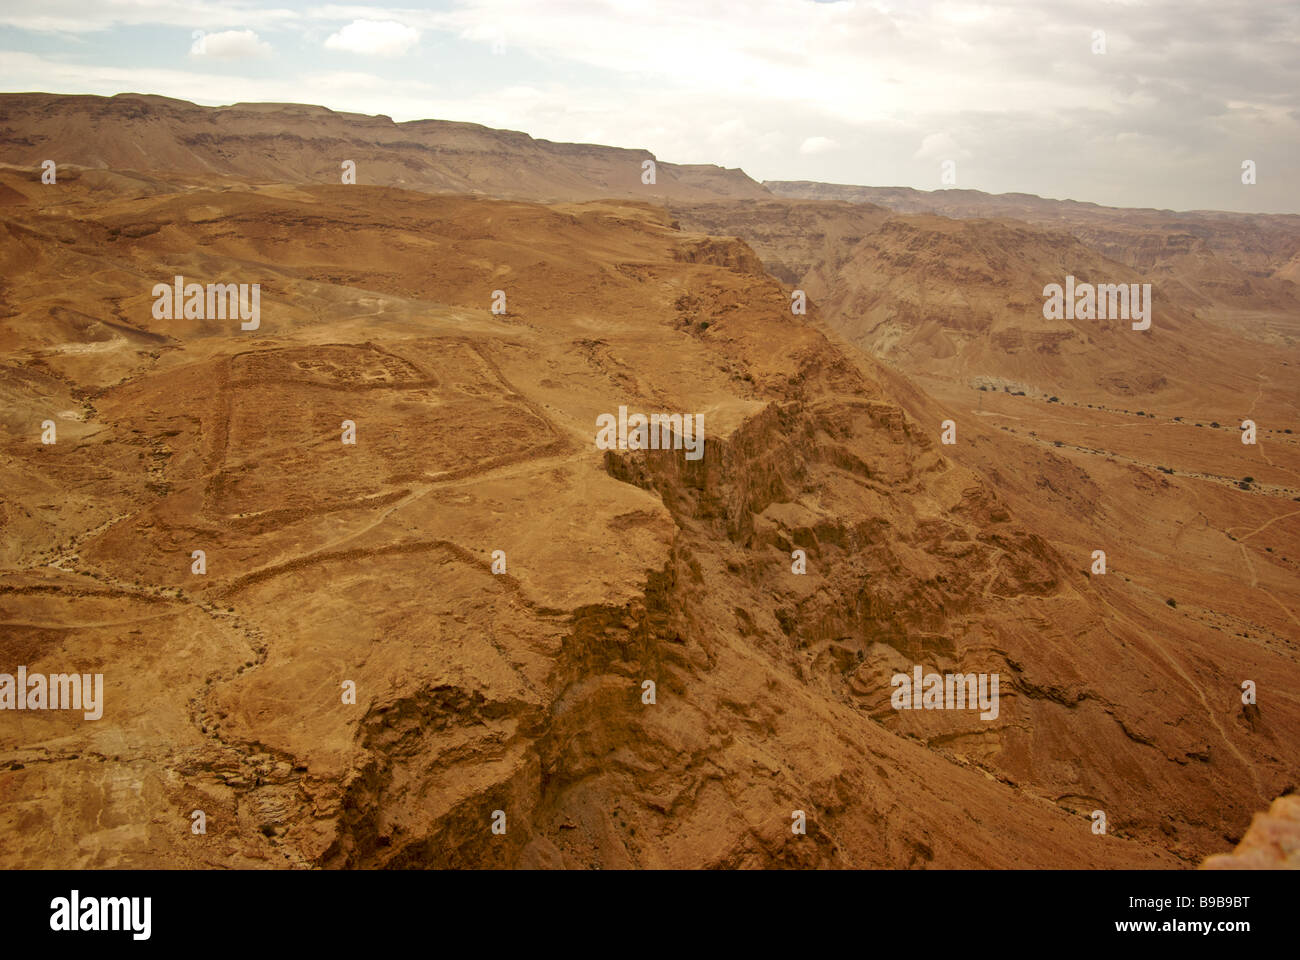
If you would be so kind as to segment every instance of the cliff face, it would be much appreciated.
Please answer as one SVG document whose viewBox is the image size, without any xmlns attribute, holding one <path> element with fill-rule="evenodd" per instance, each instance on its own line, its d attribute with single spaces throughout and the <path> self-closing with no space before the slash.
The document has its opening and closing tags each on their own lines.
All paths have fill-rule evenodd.
<svg viewBox="0 0 1300 960">
<path fill-rule="evenodd" d="M 530 202 L 442 194 L 427 144 L 414 151 L 426 191 L 365 185 L 342 186 L 306 130 L 367 144 L 440 140 L 458 177 L 479 157 L 493 191 L 589 182 L 640 153 L 541 143 L 463 125 L 404 125 L 279 104 L 208 110 L 149 97 L 31 99 L 8 99 L 5 137 L 31 151 L 84 139 L 86 166 L 61 167 L 57 188 L 32 169 L 0 168 L 0 490 L 0 669 L 104 674 L 104 717 L 88 722 L 65 711 L 6 712 L 0 735 L 0 860 L 7 866 L 742 866 L 1003 867 L 1191 865 L 1239 838 L 1252 811 L 1296 781 L 1299 665 L 1293 644 L 1300 534 L 1289 502 L 1297 463 L 1282 424 L 1295 403 L 1282 352 L 1262 367 L 1256 342 L 1184 310 L 1140 346 L 1123 332 L 1044 324 L 1030 286 L 1064 270 L 1125 270 L 1068 234 L 1016 223 L 905 216 L 835 201 Z M 892 679 L 914 670 L 1000 677 L 999 710 L 895 710 Z M 597 419 L 620 410 L 702 417 L 704 452 L 598 448 Z M 159 314 L 152 289 L 179 276 L 196 283 L 260 284 L 258 327 L 200 310 Z M 1197 400 L 1204 429 L 1160 410 L 1111 409 L 1116 397 Z M 502 160 L 498 148 L 559 165 L 534 185 Z M 1062 397 L 975 388 L 1029 373 Z M 1232 418 L 1258 415 L 1263 445 L 1244 447 Z M 790 312 L 794 277 L 812 294 L 807 316 Z M 158 157 L 135 162 L 155 123 Z"/>
<path fill-rule="evenodd" d="M 766 199 L 736 203 L 724 200 L 705 202 L 669 201 L 669 208 L 686 228 L 720 235 L 741 237 L 759 256 L 768 272 L 790 286 L 800 287 L 813 271 L 826 275 L 836 272 L 851 257 L 855 246 L 863 237 L 875 231 L 890 215 L 886 208 L 860 203 Z"/>
<path fill-rule="evenodd" d="M 1184 309 L 1231 309 L 1254 311 L 1300 311 L 1300 290 L 1295 286 L 1294 263 L 1300 247 L 1300 215 L 1252 215 L 1213 211 L 1176 212 L 1165 210 L 1114 208 L 1068 200 L 1051 200 L 1027 194 L 992 194 L 966 189 L 922 191 L 909 188 L 858 186 L 801 181 L 767 181 L 763 184 L 774 196 L 797 201 L 844 202 L 884 208 L 899 214 L 932 214 L 955 219 L 1004 219 L 1022 221 L 1054 232 L 1067 232 L 1104 257 L 1145 273 Z"/>
<path fill-rule="evenodd" d="M 340 113 L 321 107 L 293 104 L 241 104 L 212 108 L 163 97 L 123 94 L 111 98 L 38 94 L 0 94 L 0 149 L 7 163 L 37 167 L 47 158 L 63 164 L 118 170 L 159 171 L 194 177 L 229 175 L 288 183 L 340 184 L 343 160 L 356 163 L 356 184 L 375 184 L 442 193 L 463 193 L 544 200 L 565 200 L 616 197 L 651 200 L 767 197 L 767 191 L 739 170 L 706 165 L 679 165 L 655 161 L 655 184 L 642 183 L 644 163 L 655 159 L 648 151 L 536 140 L 526 134 L 434 119 L 395 124 L 389 117 Z"/>
<path fill-rule="evenodd" d="M 1292 501 L 1299 500 L 1294 377 L 1300 329 L 1284 272 L 1225 287 L 1222 277 L 1242 271 L 1261 248 L 1286 261 L 1286 218 L 1260 218 L 1260 238 L 1244 236 L 1254 218 L 1214 214 L 1185 215 L 1191 226 L 1163 223 L 1153 211 L 1079 212 L 1090 205 L 1060 204 L 1054 214 L 1037 198 L 988 198 L 971 191 L 941 191 L 949 216 L 881 209 L 900 202 L 890 191 L 862 188 L 791 190 L 767 185 L 792 197 L 759 204 L 673 204 L 673 212 L 688 228 L 735 235 L 754 245 L 771 271 L 808 294 L 810 315 L 878 361 L 876 380 L 920 424 L 954 423 L 957 442 L 942 452 L 981 476 L 1013 515 L 1069 561 L 1073 573 L 1101 603 L 1101 640 L 1082 632 L 1058 649 L 1038 631 L 1088 624 L 1088 614 L 1063 606 L 1024 635 L 1031 661 L 1052 652 L 1051 679 L 1025 684 L 1077 724 L 1097 705 L 1119 725 L 1128 747 L 1151 747 L 1176 766 L 1226 762 L 1253 786 L 1203 823 L 1219 827 L 1199 832 L 1207 850 L 1240 840 L 1252 810 L 1286 787 L 1295 752 L 1275 738 L 1297 720 L 1285 693 L 1259 705 L 1243 702 L 1242 684 L 1258 675 L 1281 694 L 1298 662 L 1292 637 L 1300 604 L 1300 531 Z M 1044 318 L 1042 288 L 1071 275 L 1080 283 L 1151 283 L 1152 328 L 1134 332 L 1127 321 Z M 1146 683 L 1136 662 L 1160 663 L 1174 672 L 1141 694 L 1158 715 L 1188 694 L 1189 713 L 1135 725 L 1129 708 L 1114 710 L 1114 691 Z M 1158 785 L 1140 750 L 1120 765 L 1131 772 L 1125 804 L 1153 791 L 1186 810 L 1201 804 L 1176 777 Z M 1121 778 L 1090 794 L 1056 780 L 1044 793 L 1080 809 L 1123 788 Z M 1082 747 L 1073 738 L 1030 761 L 1034 780 Z M 1178 850 L 1187 851 L 1188 830 L 1178 814 L 1150 821 Z M 1205 733 L 1204 744 L 1156 745 L 1174 728 Z M 947 596 L 919 601 L 917 610 L 952 609 L 958 600 Z M 1032 745 L 1042 745 L 1052 708 L 1033 722 Z M 996 752 L 1005 771 L 1014 752 L 1005 733 Z M 996 590 L 984 601 L 1017 622 Z M 935 644 L 953 641 L 952 622 L 936 630 Z M 1022 203 L 1019 209 L 976 204 L 980 198 Z M 1259 433 L 1254 444 L 1241 443 L 1247 419 Z M 1106 766 L 1125 749 L 1107 745 Z M 1097 573 L 1098 550 L 1107 558 L 1106 574 Z M 1133 662 L 1135 634 L 1145 650 Z M 969 749 L 977 738 L 957 736 Z"/>
<path fill-rule="evenodd" d="M 8 274 L 32 293 L 5 322 L 17 362 L 8 366 L 5 611 L 17 627 L 4 652 L 36 668 L 92 660 L 103 665 L 110 708 L 96 726 L 30 713 L 6 741 L 8 814 L 30 825 L 9 862 L 157 864 L 704 866 L 815 865 L 913 866 L 1038 865 L 1165 864 L 1213 848 L 1215 836 L 1197 824 L 1203 798 L 1249 806 L 1253 794 L 1191 722 L 1200 701 L 1181 694 L 1153 706 L 1146 693 L 1182 683 L 1158 642 L 1013 513 L 986 481 L 941 454 L 934 427 L 917 424 L 881 387 L 870 364 L 789 313 L 789 295 L 741 242 L 674 230 L 665 211 L 615 203 L 544 206 L 356 187 L 276 187 L 121 196 L 87 173 L 45 208 L 38 183 L 9 179 L 32 202 L 11 206 Z M 150 288 L 174 275 L 263 283 L 261 328 L 244 337 L 209 319 L 153 317 Z M 892 710 L 890 677 L 920 664 L 927 671 L 1000 674 L 1000 714 Z M 703 416 L 706 452 L 596 450 L 595 417 L 620 407 Z M 129 830 L 95 827 L 77 799 L 89 789 Z M 43 449 L 29 435 L 53 409 L 60 443 Z M 183 827 L 193 808 L 208 812 L 208 836 L 193 841 Z M 1111 835 L 1092 835 L 1088 815 L 1110 810 Z M 357 446 L 339 445 L 342 420 L 357 423 Z M 190 572 L 192 549 L 207 551 L 207 573 Z M 507 292 L 507 313 L 490 313 L 493 289 Z M 1233 751 L 1256 750 L 1255 741 L 1228 732 Z M 87 279 L 79 287 L 50 281 L 68 270 Z M 357 704 L 340 702 L 342 683 L 356 683 Z M 52 818 L 79 824 L 77 831 L 45 831 Z M 805 812 L 808 834 L 791 832 L 793 812 Z"/>
<path fill-rule="evenodd" d="M 1203 863 L 1202 868 L 1212 870 L 1257 869 L 1300 869 L 1300 796 L 1293 794 L 1277 798 L 1267 812 L 1256 815 L 1246 834 L 1232 853 L 1211 856 Z"/>
</svg>

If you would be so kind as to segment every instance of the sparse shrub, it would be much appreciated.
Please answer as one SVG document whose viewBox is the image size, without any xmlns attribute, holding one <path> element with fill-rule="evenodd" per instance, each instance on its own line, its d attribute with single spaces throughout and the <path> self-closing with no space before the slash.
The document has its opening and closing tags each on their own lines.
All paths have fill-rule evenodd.
<svg viewBox="0 0 1300 960">
<path fill-rule="evenodd" d="M 1177 608 L 1177 602 L 1172 598 L 1166 599 L 1166 604 L 1172 608 Z"/>
</svg>

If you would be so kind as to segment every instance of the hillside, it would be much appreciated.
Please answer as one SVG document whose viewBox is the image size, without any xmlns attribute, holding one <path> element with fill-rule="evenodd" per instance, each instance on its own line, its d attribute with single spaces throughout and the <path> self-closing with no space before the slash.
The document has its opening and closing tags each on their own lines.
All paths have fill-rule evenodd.
<svg viewBox="0 0 1300 960">
<path fill-rule="evenodd" d="M 763 184 L 776 196 L 790 199 L 860 203 L 904 214 L 932 214 L 955 219 L 1013 219 L 1058 232 L 1067 232 L 1099 253 L 1160 280 L 1166 293 L 1185 309 L 1215 310 L 1221 317 L 1241 318 L 1243 327 L 1256 326 L 1266 312 L 1287 311 L 1300 313 L 1300 290 L 1296 266 L 1300 255 L 1300 216 L 1241 214 L 1213 211 L 1174 212 L 1165 210 L 1114 208 L 1069 200 L 1051 200 L 1027 194 L 992 194 L 966 189 L 927 191 L 896 187 L 866 187 L 810 182 L 767 181 Z"/>
<path fill-rule="evenodd" d="M 0 861 L 4 866 L 385 867 L 1191 867 L 1241 841 L 1253 816 L 1298 781 L 1300 513 L 1295 324 L 1277 267 L 1254 306 L 1267 325 L 1230 323 L 1242 300 L 1169 294 L 1175 278 L 1056 225 L 895 211 L 844 199 L 775 199 L 738 171 L 659 165 L 658 192 L 640 193 L 640 152 L 555 144 L 467 125 L 361 118 L 287 104 L 207 109 L 151 97 L 61 98 L 0 97 L 6 161 L 0 172 L 0 670 L 102 672 L 106 691 L 101 720 L 61 711 L 5 713 L 0 736 Z M 1152 283 L 1153 325 L 1043 318 L 1042 287 L 1069 274 L 1099 282 Z M 890 678 L 914 670 L 999 675 L 999 710 L 894 710 Z M 599 448 L 597 419 L 620 410 L 702 416 L 704 452 Z M 256 328 L 200 310 L 160 311 L 154 289 L 191 282 L 260 285 Z M 358 161 L 358 185 L 337 183 L 335 151 Z M 60 155 L 58 184 L 41 184 L 38 157 Z M 1241 418 L 1259 419 L 1259 444 L 1240 443 Z M 796 285 L 811 297 L 807 316 L 790 312 Z M 1241 702 L 1242 681 L 1258 685 L 1258 704 Z M 191 833 L 192 811 L 205 811 L 207 834 Z"/>
<path fill-rule="evenodd" d="M 117 170 L 156 171 L 193 178 L 227 175 L 286 183 L 340 184 L 344 160 L 356 163 L 356 184 L 392 186 L 432 192 L 549 200 L 569 200 L 607 197 L 695 199 L 765 197 L 768 192 L 738 169 L 656 162 L 654 184 L 642 183 L 644 162 L 656 159 L 647 151 L 537 140 L 520 132 L 497 130 L 475 124 L 430 120 L 395 123 L 388 117 L 341 113 L 317 106 L 259 103 L 206 108 L 181 100 L 135 93 L 106 97 L 0 93 L 0 158 L 11 164 L 34 168 L 50 157 L 60 164 Z"/>
</svg>

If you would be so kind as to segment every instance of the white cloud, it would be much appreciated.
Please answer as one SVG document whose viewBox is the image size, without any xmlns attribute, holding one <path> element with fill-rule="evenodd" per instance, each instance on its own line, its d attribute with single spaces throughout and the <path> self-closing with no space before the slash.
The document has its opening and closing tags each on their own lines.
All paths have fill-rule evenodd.
<svg viewBox="0 0 1300 960">
<path fill-rule="evenodd" d="M 829 152 L 839 149 L 840 145 L 835 139 L 819 136 L 804 139 L 799 149 L 800 153 L 806 155 L 814 155 Z"/>
<path fill-rule="evenodd" d="M 208 103 L 213 98 L 305 102 L 404 119 L 438 117 L 526 131 L 534 136 L 648 148 L 666 161 L 739 165 L 758 178 L 802 179 L 815 162 L 817 176 L 833 181 L 934 187 L 937 161 L 960 160 L 963 186 L 1140 205 L 1295 209 L 1293 185 L 1300 177 L 1294 146 L 1300 126 L 1300 61 L 1289 55 L 1300 32 L 1295 6 L 1254 5 L 1248 17 L 1178 0 L 1122 0 L 1123 16 L 1106 21 L 1111 56 L 1091 54 L 1091 30 L 1098 25 L 1095 0 L 935 0 L 911 5 L 888 0 L 816 3 L 799 0 L 751 0 L 742 18 L 727 0 L 563 0 L 460 0 L 435 5 L 398 0 L 307 0 L 286 11 L 289 0 L 51 0 L 6 4 L 0 0 L 0 27 L 77 33 L 35 71 L 0 51 L 0 87 L 70 92 L 149 91 Z M 285 58 L 254 78 L 209 79 L 214 59 L 194 57 L 169 72 L 146 66 L 153 37 L 140 34 L 136 69 L 102 67 L 105 51 L 136 42 L 129 28 L 146 25 L 258 32 Z M 364 74 L 312 74 L 311 55 L 320 45 L 372 54 Z M 1276 173 L 1247 191 L 1238 182 L 1242 142 Z M 434 37 L 456 73 L 394 56 Z M 19 49 L 51 39 L 5 34 L 4 44 Z M 90 34 L 111 26 L 129 29 L 101 38 Z M 1171 157 L 1189 176 L 1169 177 Z M 1142 130 L 1141 144 L 1123 135 Z"/>
<path fill-rule="evenodd" d="M 272 46 L 258 38 L 257 34 L 251 30 L 231 30 L 213 33 L 196 32 L 194 42 L 190 50 L 190 56 L 232 60 L 270 56 Z"/>
<path fill-rule="evenodd" d="M 372 114 L 385 112 L 407 119 L 449 115 L 460 104 L 435 100 L 435 86 L 417 81 L 396 80 L 363 73 L 321 73 L 257 78 L 204 72 L 201 68 L 179 69 L 143 66 L 129 67 L 93 66 L 73 64 L 20 51 L 0 49 L 0 61 L 6 65 L 6 81 L 19 90 L 54 89 L 65 93 L 110 96 L 126 91 L 157 93 L 211 106 L 241 102 L 318 103 L 340 111 Z M 464 112 L 473 115 L 473 105 Z"/>
<path fill-rule="evenodd" d="M 122 26 L 158 25 L 208 29 L 215 27 L 271 27 L 289 24 L 299 20 L 301 14 L 289 9 L 268 7 L 253 0 L 101 0 L 89 3 L 84 0 L 41 0 L 40 3 L 4 5 L 0 12 L 0 25 L 39 32 L 65 34 L 86 34 Z"/>
<path fill-rule="evenodd" d="M 921 145 L 912 156 L 917 159 L 966 159 L 971 157 L 970 151 L 961 148 L 953 137 L 946 132 L 928 134 L 922 141 Z"/>
<path fill-rule="evenodd" d="M 371 55 L 392 56 L 401 56 L 419 41 L 420 34 L 418 30 L 395 21 L 355 20 L 327 38 L 324 45 L 328 49 Z"/>
</svg>

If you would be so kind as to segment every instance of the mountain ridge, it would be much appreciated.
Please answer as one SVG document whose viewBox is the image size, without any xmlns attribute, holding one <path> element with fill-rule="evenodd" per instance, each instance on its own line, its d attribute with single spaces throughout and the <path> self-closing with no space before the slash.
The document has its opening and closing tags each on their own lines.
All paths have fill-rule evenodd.
<svg viewBox="0 0 1300 960">
<path fill-rule="evenodd" d="M 0 93 L 0 149 L 8 163 L 38 167 L 43 160 L 120 170 L 165 170 L 174 174 L 223 174 L 304 183 L 340 183 L 342 160 L 356 162 L 358 183 L 378 183 L 436 192 L 484 193 L 510 199 L 581 200 L 612 196 L 645 199 L 673 196 L 696 198 L 767 196 L 767 191 L 740 170 L 700 164 L 681 165 L 658 161 L 646 150 L 540 140 L 523 133 L 463 122 L 431 119 L 397 122 L 386 116 L 345 113 L 313 105 L 265 103 L 205 107 L 181 100 L 136 94 L 110 96 Z M 655 184 L 642 183 L 643 162 L 655 162 Z M 16 135 L 14 124 L 21 124 L 25 133 Z M 512 153 L 514 166 L 503 163 Z"/>
</svg>

